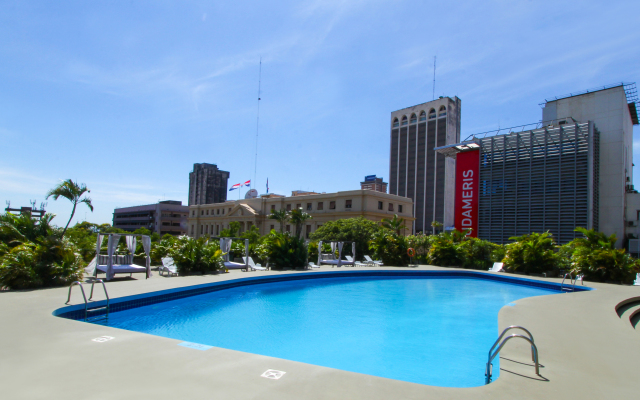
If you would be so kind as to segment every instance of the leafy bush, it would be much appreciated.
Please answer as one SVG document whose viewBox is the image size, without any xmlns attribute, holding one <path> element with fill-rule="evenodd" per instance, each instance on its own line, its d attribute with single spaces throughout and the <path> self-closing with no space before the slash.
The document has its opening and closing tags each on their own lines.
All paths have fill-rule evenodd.
<svg viewBox="0 0 640 400">
<path fill-rule="evenodd" d="M 561 252 L 566 255 L 570 253 L 571 269 L 578 274 L 584 274 L 585 279 L 590 280 L 604 282 L 611 281 L 625 283 L 632 283 L 636 273 L 640 272 L 640 264 L 622 249 L 615 249 L 616 238 L 615 234 L 608 236 L 603 233 L 583 228 L 576 228 L 576 231 L 583 234 L 585 238 L 577 238 L 568 244 L 562 247 Z"/>
<path fill-rule="evenodd" d="M 423 234 L 424 233 L 419 233 L 416 235 L 411 235 L 407 237 L 408 246 L 414 249 L 416 254 L 414 258 L 414 262 L 416 261 L 426 263 L 428 262 L 428 254 L 431 244 L 431 240 L 432 236 Z"/>
<path fill-rule="evenodd" d="M 373 238 L 370 242 L 370 247 L 374 252 L 374 258 L 382 260 L 383 263 L 388 266 L 403 266 L 408 264 L 409 258 L 407 254 L 408 245 L 407 238 L 392 231 L 387 229 L 383 229 L 373 234 Z"/>
<path fill-rule="evenodd" d="M 332 241 L 354 241 L 356 244 L 356 260 L 363 260 L 365 255 L 369 254 L 369 242 L 374 238 L 374 234 L 381 229 L 378 223 L 366 219 L 362 217 L 357 218 L 343 219 L 332 221 L 328 221 L 314 232 L 310 237 L 313 243 L 321 240 L 325 242 Z M 313 256 L 309 256 L 310 260 L 316 260 L 318 255 L 317 252 L 317 242 L 314 246 L 310 244 L 310 251 Z"/>
<path fill-rule="evenodd" d="M 472 269 L 487 270 L 490 268 L 497 257 L 494 257 L 494 253 L 498 253 L 498 257 L 502 258 L 500 253 L 503 247 L 488 241 L 472 237 L 470 237 L 462 241 L 458 246 L 458 256 L 462 261 L 460 267 Z"/>
<path fill-rule="evenodd" d="M 194 239 L 186 236 L 181 236 L 176 241 L 169 253 L 177 266 L 180 275 L 185 275 L 191 273 L 198 272 L 202 273 L 215 272 L 224 269 L 224 261 L 222 257 L 223 254 L 219 248 L 219 245 L 215 242 L 208 243 L 205 238 Z"/>
<path fill-rule="evenodd" d="M 55 217 L 51 214 L 46 214 L 38 221 L 27 215 L 15 216 L 11 214 L 0 215 L 0 239 L 3 244 L 0 248 L 0 286 L 8 287 L 12 289 L 22 289 L 64 285 L 68 285 L 73 281 L 82 279 L 84 263 L 76 247 L 67 238 L 63 239 L 57 230 L 52 227 L 49 222 Z"/>
<path fill-rule="evenodd" d="M 515 242 L 506 245 L 506 254 L 503 261 L 505 266 L 510 270 L 526 273 L 539 273 L 551 271 L 557 271 L 557 256 L 555 252 L 555 242 L 550 231 L 543 233 L 533 233 L 517 237 L 510 237 Z"/>
<path fill-rule="evenodd" d="M 455 237 L 447 232 L 443 232 L 436 235 L 431 238 L 431 245 L 427 257 L 428 264 L 439 266 L 461 266 L 462 260 L 458 251 L 458 245 Z"/>
<path fill-rule="evenodd" d="M 270 234 L 265 237 L 264 243 L 271 268 L 279 269 L 290 268 L 305 268 L 308 261 L 308 257 L 307 248 L 303 239 L 291 236 L 287 234 L 278 233 L 272 230 Z"/>
</svg>

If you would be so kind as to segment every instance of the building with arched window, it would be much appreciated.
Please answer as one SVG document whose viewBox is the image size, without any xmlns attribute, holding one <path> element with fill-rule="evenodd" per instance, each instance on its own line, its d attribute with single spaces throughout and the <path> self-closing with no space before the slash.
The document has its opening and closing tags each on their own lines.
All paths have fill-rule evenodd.
<svg viewBox="0 0 640 400">
<path fill-rule="evenodd" d="M 460 142 L 460 112 L 461 102 L 459 98 L 444 97 L 436 100 L 396 111 L 391 113 L 389 193 L 413 199 L 415 220 L 414 232 L 431 231 L 431 222 L 437 221 L 447 226 L 453 225 L 453 202 L 455 178 L 455 162 L 435 152 L 433 148 Z"/>
</svg>

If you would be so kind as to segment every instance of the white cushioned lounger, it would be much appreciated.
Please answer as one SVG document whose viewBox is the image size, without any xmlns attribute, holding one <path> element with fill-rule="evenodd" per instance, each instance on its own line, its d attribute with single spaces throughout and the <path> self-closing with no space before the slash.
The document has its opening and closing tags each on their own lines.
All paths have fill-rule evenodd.
<svg viewBox="0 0 640 400">
<path fill-rule="evenodd" d="M 135 264 L 129 265 L 113 265 L 112 267 L 114 274 L 125 273 L 146 273 L 146 268 Z M 98 265 L 97 268 L 100 271 L 106 273 L 107 269 L 107 265 Z"/>
<path fill-rule="evenodd" d="M 247 265 L 246 264 L 228 261 L 227 261 L 223 263 L 227 269 L 243 269 L 247 268 Z"/>
</svg>

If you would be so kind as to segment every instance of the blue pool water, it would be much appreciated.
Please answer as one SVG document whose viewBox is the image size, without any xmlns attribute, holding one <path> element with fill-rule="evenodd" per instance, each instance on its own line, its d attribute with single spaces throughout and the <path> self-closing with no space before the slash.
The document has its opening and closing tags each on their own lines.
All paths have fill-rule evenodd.
<svg viewBox="0 0 640 400">
<path fill-rule="evenodd" d="M 115 312 L 108 317 L 109 326 L 202 344 L 281 358 L 377 376 L 430 385 L 454 387 L 483 386 L 487 352 L 499 334 L 497 316 L 502 307 L 520 298 L 558 293 L 557 290 L 519 285 L 483 279 L 419 277 L 407 278 L 360 277 L 356 278 L 325 278 L 258 284 L 227 289 L 196 296 Z M 494 379 L 498 377 L 499 367 L 494 360 Z"/>
</svg>

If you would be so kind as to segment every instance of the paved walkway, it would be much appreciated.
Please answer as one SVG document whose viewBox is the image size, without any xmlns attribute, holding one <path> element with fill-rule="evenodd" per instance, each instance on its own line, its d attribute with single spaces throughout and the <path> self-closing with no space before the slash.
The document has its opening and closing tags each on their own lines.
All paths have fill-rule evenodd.
<svg viewBox="0 0 640 400">
<path fill-rule="evenodd" d="M 532 297 L 519 300 L 514 307 L 504 307 L 499 314 L 499 326 L 522 325 L 532 330 L 539 348 L 543 379 L 534 375 L 527 344 L 513 341 L 502 352 L 500 379 L 487 386 L 460 389 L 427 386 L 213 347 L 205 352 L 175 345 L 181 341 L 54 317 L 51 313 L 64 305 L 68 288 L 0 293 L 0 399 L 172 399 L 386 399 L 632 399 L 640 397 L 640 334 L 616 314 L 615 305 L 626 299 L 640 295 L 640 287 L 586 283 L 599 290 L 570 294 Z M 112 281 L 107 284 L 111 298 L 172 288 L 265 274 L 292 273 L 271 271 L 247 273 L 233 270 L 230 274 L 164 278 L 156 274 L 150 279 Z M 270 380 L 259 376 L 268 369 L 287 371 L 281 380 Z M 108 342 L 98 343 L 91 340 L 104 335 L 115 337 Z M 421 266 L 422 271 L 440 268 Z M 81 296 L 77 291 L 74 295 L 76 302 Z"/>
</svg>

